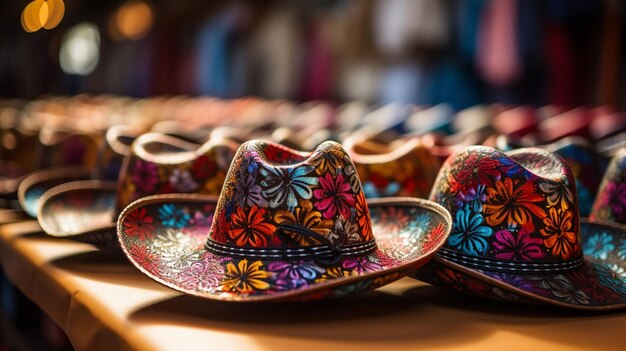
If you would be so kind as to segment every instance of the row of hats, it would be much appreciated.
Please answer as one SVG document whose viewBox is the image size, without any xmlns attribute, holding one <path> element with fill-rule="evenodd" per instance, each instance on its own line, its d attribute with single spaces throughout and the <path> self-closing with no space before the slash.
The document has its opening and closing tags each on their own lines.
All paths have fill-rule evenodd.
<svg viewBox="0 0 626 351">
<path fill-rule="evenodd" d="M 580 221 L 577 180 L 563 159 L 544 149 L 521 149 L 507 154 L 485 146 L 463 147 L 443 164 L 437 179 L 425 180 L 425 195 L 404 193 L 404 195 L 428 197 L 439 204 L 413 197 L 366 199 L 368 185 L 381 182 L 369 169 L 391 170 L 387 188 L 418 189 L 395 180 L 410 169 L 421 169 L 414 178 L 429 173 L 429 163 L 435 164 L 431 174 L 436 174 L 440 165 L 417 136 L 387 144 L 378 132 L 375 140 L 353 137 L 340 144 L 326 141 L 309 152 L 300 152 L 269 141 L 251 141 L 241 144 L 234 138 L 218 134 L 202 145 L 158 133 L 142 134 L 129 126 L 113 126 L 106 131 L 107 152 L 101 152 L 100 165 L 111 165 L 105 160 L 125 159 L 118 182 L 91 180 L 67 183 L 69 178 L 87 178 L 75 169 L 42 170 L 22 180 L 19 195 L 25 209 L 37 214 L 43 229 L 50 234 L 88 242 L 104 248 L 121 247 L 133 263 L 148 276 L 171 287 L 202 297 L 230 300 L 299 299 L 343 294 L 374 288 L 408 274 L 436 284 L 504 300 L 547 302 L 575 308 L 601 309 L 623 307 L 626 278 L 620 256 L 626 243 L 623 226 Z M 618 152 L 607 173 L 613 180 L 604 180 L 599 213 L 622 214 L 624 201 L 619 190 L 623 180 L 623 153 Z M 180 192 L 192 193 L 187 195 L 161 195 Z M 384 195 L 370 191 L 368 198 Z M 433 260 L 418 270 L 436 253 Z"/>
</svg>

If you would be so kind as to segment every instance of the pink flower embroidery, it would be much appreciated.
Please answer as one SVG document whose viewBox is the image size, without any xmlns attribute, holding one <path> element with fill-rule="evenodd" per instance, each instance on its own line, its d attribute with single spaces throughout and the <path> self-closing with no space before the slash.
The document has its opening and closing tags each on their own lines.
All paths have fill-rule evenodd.
<svg viewBox="0 0 626 351">
<path fill-rule="evenodd" d="M 333 218 L 336 213 L 339 213 L 342 217 L 347 218 L 350 216 L 350 209 L 355 206 L 356 201 L 354 195 L 351 191 L 350 184 L 344 181 L 343 173 L 339 173 L 336 178 L 333 179 L 330 173 L 326 173 L 324 177 L 319 177 L 319 182 L 320 188 L 316 189 L 313 194 L 319 201 L 315 203 L 315 207 L 323 213 L 323 217 L 328 219 Z"/>
<path fill-rule="evenodd" d="M 522 228 L 517 234 L 512 233 L 508 230 L 502 230 L 495 233 L 495 240 L 492 244 L 496 250 L 495 258 L 506 260 L 521 260 L 528 261 L 538 259 L 544 256 L 542 249 L 543 240 L 540 238 L 534 238 L 530 237 L 530 231 Z"/>
</svg>

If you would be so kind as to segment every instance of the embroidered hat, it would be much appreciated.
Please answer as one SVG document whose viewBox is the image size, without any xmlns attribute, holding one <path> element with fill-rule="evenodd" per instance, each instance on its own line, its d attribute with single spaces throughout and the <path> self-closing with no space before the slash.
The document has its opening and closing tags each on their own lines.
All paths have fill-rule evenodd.
<svg viewBox="0 0 626 351">
<path fill-rule="evenodd" d="M 118 247 L 114 226 L 116 215 L 128 204 L 141 197 L 160 193 L 189 192 L 218 195 L 227 170 L 237 147 L 234 143 L 228 140 L 220 140 L 212 139 L 200 146 L 177 138 L 157 133 L 146 133 L 137 138 L 128 151 L 121 170 L 118 182 L 84 181 L 66 183 L 50 189 L 41 197 L 38 215 L 39 222 L 43 230 L 50 235 L 90 243 L 102 248 Z"/>
<path fill-rule="evenodd" d="M 626 147 L 622 147 L 613 157 L 605 172 L 595 199 L 590 216 L 591 221 L 607 221 L 626 224 Z"/>
<path fill-rule="evenodd" d="M 606 158 L 595 151 L 592 145 L 586 139 L 579 137 L 567 137 L 544 147 L 549 151 L 555 153 L 563 158 L 571 169 L 573 176 L 575 180 L 579 203 L 580 216 L 589 217 L 591 210 L 594 200 L 594 194 L 597 194 L 600 183 L 608 163 Z"/>
<path fill-rule="evenodd" d="M 389 283 L 414 270 L 427 261 L 446 240 L 451 226 L 451 217 L 442 207 L 429 201 L 415 198 L 393 198 L 366 200 L 352 162 L 339 143 L 329 141 L 322 143 L 312 153 L 300 153 L 277 144 L 255 140 L 244 143 L 238 150 L 227 176 L 219 198 L 194 195 L 158 195 L 141 199 L 126 207 L 118 219 L 117 227 L 120 244 L 130 261 L 146 275 L 165 285 L 192 295 L 210 299 L 238 301 L 309 299 L 341 295 L 374 288 Z"/>
<path fill-rule="evenodd" d="M 438 285 L 486 297 L 505 300 L 531 301 L 579 309 L 612 309 L 626 306 L 626 275 L 624 259 L 626 254 L 626 232 L 623 227 L 600 225 L 589 222 L 580 223 L 577 198 L 573 174 L 563 159 L 548 151 L 536 148 L 519 149 L 506 154 L 486 146 L 472 146 L 452 156 L 444 163 L 429 197 L 449 210 L 454 221 L 449 239 L 430 264 L 415 273 L 414 277 Z"/>
<path fill-rule="evenodd" d="M 48 190 L 58 185 L 70 182 L 92 179 L 107 180 L 113 180 L 117 178 L 125 152 L 132 141 L 139 133 L 135 128 L 124 125 L 117 125 L 108 129 L 106 134 L 99 146 L 95 147 L 94 157 L 95 166 L 84 165 L 46 168 L 30 173 L 20 183 L 18 189 L 18 200 L 23 210 L 32 217 L 37 217 L 37 210 L 40 197 Z M 81 137 L 76 139 L 80 141 L 87 137 Z"/>
<path fill-rule="evenodd" d="M 366 198 L 397 196 L 411 196 L 427 198 L 431 189 L 440 166 L 439 160 L 422 144 L 419 138 L 400 139 L 389 143 L 366 138 L 362 138 L 354 134 L 352 138 L 347 138 L 343 144 L 353 161 L 362 184 Z"/>
</svg>

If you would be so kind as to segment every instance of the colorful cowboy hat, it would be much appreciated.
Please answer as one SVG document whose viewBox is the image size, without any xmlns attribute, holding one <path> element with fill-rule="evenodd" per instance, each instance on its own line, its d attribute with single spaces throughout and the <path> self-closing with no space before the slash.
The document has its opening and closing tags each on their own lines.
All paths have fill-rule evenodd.
<svg viewBox="0 0 626 351">
<path fill-rule="evenodd" d="M 393 142 L 385 142 L 360 136 L 356 134 L 346 139 L 343 144 L 354 163 L 365 194 L 367 198 L 398 196 L 412 196 L 426 198 L 429 194 L 440 166 L 439 160 L 421 143 L 420 139 L 416 137 L 405 139 L 400 139 Z"/>
<path fill-rule="evenodd" d="M 131 146 L 122 168 L 118 182 L 88 181 L 69 182 L 50 189 L 41 197 L 38 215 L 39 224 L 47 234 L 89 243 L 101 248 L 114 248 L 118 246 L 114 228 L 116 215 L 127 205 L 138 198 L 158 193 L 191 192 L 202 194 L 218 194 L 237 146 L 228 140 L 210 140 L 201 146 L 173 137 L 156 133 L 148 133 L 139 136 Z"/>
<path fill-rule="evenodd" d="M 595 221 L 607 221 L 626 224 L 626 147 L 622 147 L 612 159 L 604 174 L 589 216 L 590 220 Z"/>
<path fill-rule="evenodd" d="M 612 309 L 626 307 L 626 227 L 611 226 L 579 221 L 578 201 L 572 172 L 563 159 L 548 151 L 537 148 L 519 149 L 506 154 L 485 146 L 472 146 L 450 157 L 443 166 L 434 185 L 430 198 L 449 210 L 454 221 L 452 231 L 445 245 L 428 265 L 412 276 L 430 283 L 489 298 L 549 304 L 568 308 L 592 310 Z"/>
<path fill-rule="evenodd" d="M 33 172 L 26 176 L 20 183 L 18 187 L 18 200 L 23 210 L 32 217 L 37 217 L 37 211 L 40 198 L 47 191 L 56 186 L 70 182 L 77 181 L 81 181 L 90 179 L 113 180 L 117 179 L 122 160 L 128 147 L 138 133 L 134 128 L 123 125 L 119 125 L 108 129 L 103 142 L 96 150 L 97 155 L 93 158 L 97 160 L 96 167 L 79 166 L 69 167 L 61 167 L 47 168 Z"/>
<path fill-rule="evenodd" d="M 566 161 L 572 172 L 575 180 L 579 203 L 580 216 L 586 217 L 590 215 L 591 210 L 594 200 L 594 196 L 597 192 L 603 175 L 608 163 L 605 157 L 597 153 L 592 145 L 586 139 L 579 137 L 567 137 L 554 143 L 545 146 L 546 149 L 560 156 Z"/>
<path fill-rule="evenodd" d="M 244 143 L 239 149 L 229 170 L 220 198 L 194 195 L 158 195 L 141 199 L 128 206 L 120 215 L 117 225 L 119 241 L 127 257 L 139 270 L 160 283 L 188 294 L 210 299 L 236 301 L 307 299 L 335 296 L 371 289 L 398 279 L 425 263 L 445 241 L 451 226 L 451 217 L 442 207 L 429 201 L 415 198 L 391 198 L 366 201 L 352 162 L 339 143 L 329 141 L 322 143 L 312 153 L 300 153 L 277 144 L 255 140 Z"/>
</svg>

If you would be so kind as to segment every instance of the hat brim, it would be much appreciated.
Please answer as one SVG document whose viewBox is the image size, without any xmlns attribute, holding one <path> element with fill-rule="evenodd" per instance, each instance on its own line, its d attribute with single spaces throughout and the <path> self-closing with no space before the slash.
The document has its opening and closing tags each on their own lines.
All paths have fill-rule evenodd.
<svg viewBox="0 0 626 351">
<path fill-rule="evenodd" d="M 598 223 L 581 220 L 581 236 L 584 253 L 584 263 L 578 269 L 552 274 L 512 274 L 473 269 L 437 256 L 429 264 L 412 274 L 416 278 L 434 284 L 477 296 L 512 302 L 548 304 L 568 308 L 586 310 L 612 310 L 626 307 L 626 227 L 607 223 Z"/>
<path fill-rule="evenodd" d="M 59 168 L 53 168 L 36 171 L 25 176 L 18 186 L 18 201 L 23 210 L 31 217 L 36 218 L 37 216 L 39 201 L 41 197 L 45 192 L 54 187 L 67 182 L 89 179 L 91 175 L 91 171 L 87 168 L 83 167 L 63 167 Z"/>
<path fill-rule="evenodd" d="M 121 247 L 131 262 L 140 270 L 153 279 L 174 289 L 199 297 L 218 300 L 234 301 L 303 300 L 344 295 L 374 288 L 389 283 L 406 275 L 428 261 L 445 242 L 451 229 L 451 216 L 442 207 L 430 201 L 414 198 L 396 198 L 376 199 L 368 201 L 377 250 L 369 255 L 357 258 L 345 258 L 332 267 L 321 267 L 312 260 L 249 260 L 217 255 L 206 250 L 204 246 L 211 224 L 218 198 L 209 196 L 175 194 L 151 196 L 138 200 L 127 207 L 119 217 L 117 231 Z"/>
<path fill-rule="evenodd" d="M 116 182 L 89 180 L 87 181 L 77 181 L 65 183 L 54 187 L 45 192 L 41 197 L 37 217 L 40 225 L 45 232 L 51 236 L 65 238 L 81 242 L 88 243 L 100 248 L 115 248 L 119 246 L 115 230 L 115 216 Z"/>
</svg>

